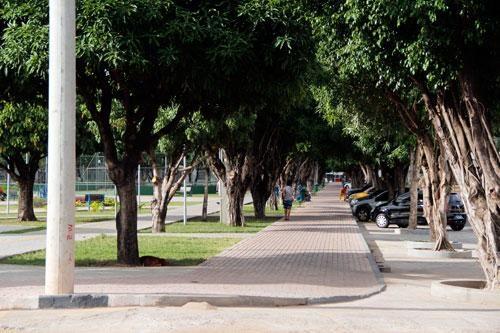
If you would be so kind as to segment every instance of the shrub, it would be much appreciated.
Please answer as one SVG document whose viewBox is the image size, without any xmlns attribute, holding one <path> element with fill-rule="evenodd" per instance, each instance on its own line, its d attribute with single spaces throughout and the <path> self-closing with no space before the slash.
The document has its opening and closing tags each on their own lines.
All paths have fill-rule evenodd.
<svg viewBox="0 0 500 333">
<path fill-rule="evenodd" d="M 105 198 L 103 203 L 105 207 L 114 207 L 115 205 L 115 200 L 112 198 Z"/>
<path fill-rule="evenodd" d="M 102 202 L 96 201 L 92 201 L 90 204 L 90 210 L 93 212 L 95 212 L 103 210 L 104 206 Z"/>
<path fill-rule="evenodd" d="M 75 207 L 85 207 L 86 205 L 85 201 L 77 200 L 75 202 Z"/>
</svg>

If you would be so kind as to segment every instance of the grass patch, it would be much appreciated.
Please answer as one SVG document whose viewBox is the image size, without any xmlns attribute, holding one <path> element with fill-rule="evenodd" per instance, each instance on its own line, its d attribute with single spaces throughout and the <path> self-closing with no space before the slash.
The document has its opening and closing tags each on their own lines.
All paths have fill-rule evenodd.
<svg viewBox="0 0 500 333">
<path fill-rule="evenodd" d="M 196 265 L 217 254 L 226 248 L 235 244 L 241 239 L 225 238 L 212 239 L 204 238 L 172 237 L 161 237 L 139 236 L 139 247 L 141 256 L 150 255 L 165 258 L 172 266 L 185 266 Z M 116 238 L 102 235 L 91 239 L 76 242 L 75 254 L 76 262 L 76 266 L 108 266 L 116 264 Z M 3 259 L 0 263 L 7 264 L 32 265 L 45 265 L 45 250 L 35 252 L 18 255 Z"/>
<path fill-rule="evenodd" d="M 244 227 L 236 227 L 228 226 L 219 222 L 219 215 L 212 215 L 208 217 L 207 221 L 200 221 L 198 217 L 187 221 L 186 226 L 181 222 L 172 223 L 167 225 L 166 230 L 167 233 L 256 233 L 277 220 L 275 217 L 268 217 L 264 219 L 256 219 L 252 217 L 246 217 L 246 222 Z M 151 233 L 151 228 L 150 228 L 139 231 L 141 233 Z"/>
<path fill-rule="evenodd" d="M 284 214 L 284 210 L 282 205 L 278 205 L 278 210 L 274 210 L 272 209 L 268 206 L 266 206 L 265 211 L 266 216 L 270 217 L 275 216 L 273 217 L 279 216 L 283 216 Z M 245 215 L 253 215 L 254 213 L 254 208 L 252 203 L 248 203 L 250 204 L 245 204 L 243 207 L 243 211 Z"/>
</svg>

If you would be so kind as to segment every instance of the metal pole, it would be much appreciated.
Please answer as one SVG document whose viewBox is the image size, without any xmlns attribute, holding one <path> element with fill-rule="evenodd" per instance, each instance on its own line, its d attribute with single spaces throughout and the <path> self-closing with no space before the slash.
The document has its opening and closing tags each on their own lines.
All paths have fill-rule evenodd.
<svg viewBox="0 0 500 333">
<path fill-rule="evenodd" d="M 187 193 L 186 189 L 187 183 L 186 178 L 188 177 L 185 177 L 183 183 L 183 224 L 186 225 L 187 221 Z M 183 161 L 183 165 L 184 171 L 186 168 L 186 158 L 184 155 Z"/>
<path fill-rule="evenodd" d="M 45 293 L 50 295 L 59 294 L 71 294 L 74 290 L 74 258 L 75 194 L 76 163 L 75 148 L 75 134 L 76 130 L 75 119 L 76 98 L 75 49 L 75 0 L 49 0 L 49 120 L 48 153 L 49 160 L 48 175 L 47 243 L 45 279 Z"/>
<path fill-rule="evenodd" d="M 140 210 L 141 196 L 141 167 L 139 164 L 138 169 L 137 177 L 138 191 L 137 203 L 138 205 L 138 211 Z"/>
<path fill-rule="evenodd" d="M 6 198 L 7 202 L 6 213 L 9 214 L 10 212 L 10 175 L 11 174 L 7 173 L 7 185 L 6 189 L 7 193 L 5 194 L 7 194 Z"/>
</svg>

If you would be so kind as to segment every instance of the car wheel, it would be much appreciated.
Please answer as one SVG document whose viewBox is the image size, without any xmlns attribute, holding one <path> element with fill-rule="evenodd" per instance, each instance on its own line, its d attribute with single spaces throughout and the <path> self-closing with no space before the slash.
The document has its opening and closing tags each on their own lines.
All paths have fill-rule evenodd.
<svg viewBox="0 0 500 333">
<path fill-rule="evenodd" d="M 356 214 L 356 218 L 357 217 L 359 221 L 365 222 L 369 220 L 369 212 L 367 208 L 365 207 L 361 207 L 357 210 Z"/>
<path fill-rule="evenodd" d="M 461 223 L 454 223 L 450 225 L 451 229 L 454 231 L 460 231 L 464 228 L 465 224 Z"/>
<path fill-rule="evenodd" d="M 385 214 L 381 213 L 382 214 L 378 214 L 375 219 L 375 222 L 379 228 L 386 228 L 390 225 L 389 220 Z"/>
</svg>

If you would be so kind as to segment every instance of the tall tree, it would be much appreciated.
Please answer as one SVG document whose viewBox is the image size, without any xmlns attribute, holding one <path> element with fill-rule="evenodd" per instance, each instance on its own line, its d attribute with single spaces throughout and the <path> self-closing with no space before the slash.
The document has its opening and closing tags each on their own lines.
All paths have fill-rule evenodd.
<svg viewBox="0 0 500 333">
<path fill-rule="evenodd" d="M 18 212 L 17 216 L 19 221 L 36 221 L 33 205 L 33 193 L 35 177 L 39 167 L 40 160 L 46 156 L 47 150 L 47 139 L 48 113 L 45 107 L 28 103 L 12 102 L 0 102 L 0 138 L 0 168 L 9 173 L 12 178 L 16 181 L 19 187 L 18 208 Z"/>
</svg>

